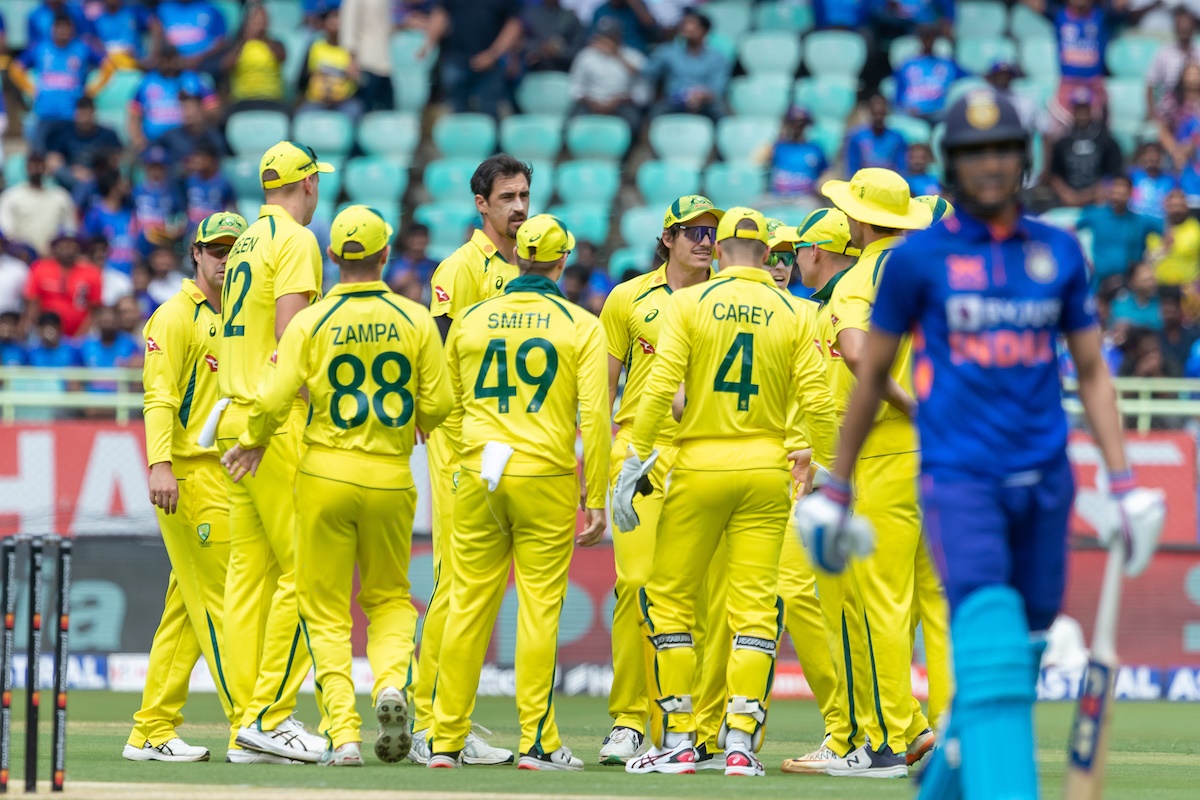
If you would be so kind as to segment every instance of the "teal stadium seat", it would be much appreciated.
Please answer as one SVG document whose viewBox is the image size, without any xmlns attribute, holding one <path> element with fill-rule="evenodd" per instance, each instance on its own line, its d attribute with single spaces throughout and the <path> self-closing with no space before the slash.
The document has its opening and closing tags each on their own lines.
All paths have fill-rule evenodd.
<svg viewBox="0 0 1200 800">
<path fill-rule="evenodd" d="M 812 29 L 814 22 L 811 6 L 807 3 L 797 3 L 790 0 L 783 0 L 779 2 L 760 2 L 755 9 L 755 29 L 762 31 L 786 31 L 796 33 L 803 33 Z"/>
<path fill-rule="evenodd" d="M 268 17 L 268 31 L 270 35 L 281 39 L 291 33 L 302 30 L 304 26 L 304 12 L 301 4 L 292 0 L 268 0 L 264 4 Z M 294 58 L 298 59 L 302 55 L 288 50 L 288 60 Z M 235 36 L 231 31 L 231 37 Z"/>
<path fill-rule="evenodd" d="M 285 47 L 286 57 L 282 67 L 282 73 L 285 95 L 294 99 L 298 90 L 299 81 L 314 33 L 302 26 L 273 33 Z M 269 8 L 268 12 L 270 24 L 274 26 L 274 10 Z M 289 7 L 293 6 L 291 2 L 282 4 Z"/>
<path fill-rule="evenodd" d="M 909 145 L 921 143 L 929 144 L 931 140 L 932 129 L 929 123 L 924 120 L 902 114 L 892 114 L 887 117 L 886 123 L 887 127 L 898 131 Z"/>
<path fill-rule="evenodd" d="M 407 74 L 413 72 L 428 74 L 436 64 L 440 48 L 433 47 L 423 60 L 416 57 L 424 44 L 425 36 L 424 32 L 413 30 L 401 30 L 392 34 L 390 41 L 390 51 L 392 62 L 393 78 L 398 74 Z"/>
<path fill-rule="evenodd" d="M 845 125 L 838 122 L 825 120 L 820 121 L 809 129 L 808 140 L 816 144 L 821 148 L 829 163 L 836 163 L 841 150 L 846 131 Z"/>
<path fill-rule="evenodd" d="M 23 182 L 26 180 L 26 172 L 25 168 L 26 154 L 22 152 L 10 154 L 6 157 L 3 168 L 3 175 L 6 187 L 11 187 Z"/>
<path fill-rule="evenodd" d="M 553 160 L 535 159 L 526 161 L 533 170 L 532 182 L 530 188 L 530 214 L 540 213 L 551 205 L 555 192 L 557 169 Z"/>
<path fill-rule="evenodd" d="M 734 78 L 730 81 L 727 95 L 730 108 L 737 115 L 781 118 L 789 107 L 792 82 L 791 75 L 777 74 L 758 74 Z"/>
<path fill-rule="evenodd" d="M 227 38 L 231 41 L 235 40 L 242 21 L 243 5 L 235 0 L 214 0 L 214 4 L 221 13 L 225 19 L 227 31 Z"/>
<path fill-rule="evenodd" d="M 582 115 L 571 118 L 566 124 L 566 143 L 568 152 L 573 158 L 617 160 L 622 160 L 628 152 L 631 141 L 631 132 L 628 125 L 618 117 L 599 115 Z"/>
<path fill-rule="evenodd" d="M 428 103 L 432 86 L 429 74 L 421 72 L 413 72 L 392 76 L 394 102 L 396 109 L 409 112 L 421 112 Z"/>
<path fill-rule="evenodd" d="M 699 193 L 701 185 L 701 174 L 699 169 L 692 165 L 673 162 L 650 160 L 642 163 L 639 167 L 635 179 L 638 190 L 646 204 L 651 207 L 668 206 L 678 198 L 686 195 Z"/>
<path fill-rule="evenodd" d="M 992 64 L 1001 60 L 1011 62 L 1017 59 L 1017 47 L 1012 40 L 998 36 L 990 37 L 962 38 L 957 40 L 956 60 L 963 69 L 974 74 L 985 74 Z"/>
<path fill-rule="evenodd" d="M 257 110 L 236 112 L 229 117 L 226 127 L 226 139 L 233 154 L 260 157 L 265 151 L 278 142 L 289 138 L 290 122 L 286 114 L 276 111 Z"/>
<path fill-rule="evenodd" d="M 421 135 L 419 118 L 414 114 L 395 111 L 378 111 L 365 114 L 358 125 L 358 142 L 362 151 L 370 155 L 385 156 L 401 166 L 408 166 L 420 142 Z"/>
<path fill-rule="evenodd" d="M 443 115 L 433 126 L 432 135 L 433 142 L 443 157 L 482 160 L 493 154 L 496 149 L 496 122 L 490 115 L 471 113 Z"/>
<path fill-rule="evenodd" d="M 893 69 L 897 69 L 906 62 L 920 55 L 922 47 L 919 37 L 913 35 L 906 35 L 895 38 L 889 47 L 889 62 Z M 954 47 L 952 42 L 944 37 L 938 37 L 935 42 L 934 49 L 935 54 L 941 57 L 948 58 L 954 58 Z"/>
<path fill-rule="evenodd" d="M 610 206 L 594 203 L 571 203 L 555 206 L 548 212 L 559 219 L 576 238 L 577 244 L 585 240 L 599 247 L 608 238 L 610 223 Z"/>
<path fill-rule="evenodd" d="M 479 216 L 472 205 L 460 203 L 433 203 L 419 206 L 415 209 L 413 216 L 414 220 L 429 227 L 430 231 L 430 257 L 443 260 L 469 238 L 471 227 L 479 224 Z"/>
<path fill-rule="evenodd" d="M 6 0 L 3 5 L 3 11 L 6 27 L 6 42 L 9 49 L 16 52 L 24 49 L 27 44 L 28 18 L 32 11 L 38 7 L 40 0 Z"/>
<path fill-rule="evenodd" d="M 779 120 L 768 117 L 752 117 L 737 116 L 722 118 L 716 125 L 716 142 L 718 153 L 722 159 L 729 162 L 745 163 L 757 161 L 766 149 L 775 142 L 779 135 L 780 125 Z"/>
<path fill-rule="evenodd" d="M 611 162 L 596 160 L 578 160 L 563 163 L 557 168 L 554 180 L 557 195 L 564 204 L 587 204 L 608 205 L 612 204 L 620 187 L 621 178 L 619 166 Z"/>
<path fill-rule="evenodd" d="M 523 160 L 540 159 L 556 159 L 562 147 L 563 119 L 556 115 L 522 114 L 507 117 L 500 125 L 500 138 L 501 150 Z"/>
<path fill-rule="evenodd" d="M 712 27 L 713 31 L 734 41 L 739 40 L 750 28 L 752 20 L 751 5 L 748 0 L 715 0 L 703 5 L 700 10 L 712 21 Z"/>
<path fill-rule="evenodd" d="M 318 153 L 322 160 L 331 164 L 334 168 L 334 172 L 320 175 L 320 196 L 330 200 L 337 200 L 341 195 L 345 174 L 344 170 L 346 158 L 340 156 L 331 158 L 322 156 Z"/>
<path fill-rule="evenodd" d="M 737 46 L 734 40 L 724 35 L 714 31 L 707 36 L 706 41 L 706 46 L 722 55 L 731 64 L 735 63 L 737 56 Z"/>
<path fill-rule="evenodd" d="M 895 103 L 896 91 L 896 82 L 893 75 L 888 75 L 881 79 L 879 85 L 878 90 L 881 95 L 891 103 Z"/>
<path fill-rule="evenodd" d="M 1031 40 L 1054 40 L 1056 36 L 1056 31 L 1050 20 L 1038 12 L 1020 3 L 1015 3 L 1010 13 L 1008 29 L 1011 35 L 1023 44 Z"/>
<path fill-rule="evenodd" d="M 227 158 L 222 161 L 221 169 L 222 173 L 232 186 L 238 199 L 261 199 L 262 195 L 261 179 L 259 174 L 260 156 L 245 155 Z"/>
<path fill-rule="evenodd" d="M 473 195 L 470 188 L 470 180 L 478 165 L 478 161 L 467 159 L 442 159 L 428 163 L 423 176 L 423 184 L 437 203 L 455 203 L 473 208 Z"/>
<path fill-rule="evenodd" d="M 1058 58 L 1058 47 L 1055 39 L 1031 38 L 1022 40 L 1019 50 L 1019 62 L 1022 72 L 1027 76 L 1046 84 L 1058 86 L 1060 72 Z"/>
<path fill-rule="evenodd" d="M 704 195 L 708 197 L 720 208 L 730 208 L 736 206 L 756 206 L 766 190 L 767 183 L 764 168 L 755 165 L 717 162 L 708 166 L 704 175 Z"/>
<path fill-rule="evenodd" d="M 1125 34 L 1110 42 L 1105 53 L 1105 62 L 1112 77 L 1133 79 L 1144 81 L 1155 55 L 1164 44 L 1162 40 L 1156 38 L 1131 34 Z"/>
<path fill-rule="evenodd" d="M 124 113 L 127 109 L 128 105 L 134 96 L 144 76 L 141 72 L 134 70 L 122 70 L 114 73 L 106 84 L 94 98 L 95 105 L 98 112 L 104 110 L 119 109 Z"/>
<path fill-rule="evenodd" d="M 321 158 L 346 157 L 354 146 L 354 130 L 349 118 L 338 112 L 318 110 L 302 112 L 296 115 L 292 125 L 292 136 L 295 140 L 312 148 Z"/>
<path fill-rule="evenodd" d="M 1046 223 L 1067 230 L 1074 230 L 1075 225 L 1078 223 L 1082 210 L 1078 208 L 1062 207 L 1051 209 L 1040 215 L 1040 219 Z"/>
<path fill-rule="evenodd" d="M 829 120 L 843 122 L 854 109 L 857 102 L 857 78 L 852 76 L 828 75 L 819 79 L 811 78 L 801 78 L 794 83 L 793 102 L 807 110 L 816 120 Z"/>
<path fill-rule="evenodd" d="M 700 167 L 707 161 L 712 150 L 714 137 L 714 127 L 712 121 L 703 116 L 687 114 L 665 114 L 654 119 L 649 128 L 649 142 L 654 153 L 660 159 L 688 163 Z"/>
<path fill-rule="evenodd" d="M 1115 77 L 1106 79 L 1105 83 L 1109 101 L 1109 120 L 1114 127 L 1119 124 L 1140 128 L 1146 117 L 1146 93 L 1145 84 L 1142 80 Z"/>
<path fill-rule="evenodd" d="M 656 239 L 661 236 L 665 209 L 653 206 L 642 206 L 627 209 L 621 217 L 619 228 L 621 238 L 627 246 L 639 248 L 652 248 Z"/>
<path fill-rule="evenodd" d="M 829 75 L 836 75 L 857 78 L 866 60 L 867 50 L 865 42 L 859 34 L 847 31 L 830 30 L 813 32 L 806 37 L 804 49 L 804 62 L 811 76 L 822 78 Z"/>
<path fill-rule="evenodd" d="M 801 56 L 801 45 L 798 36 L 794 33 L 783 31 L 761 31 L 743 36 L 738 45 L 738 59 L 747 73 L 752 75 L 765 74 L 779 74 L 791 79 L 795 74 L 799 65 Z"/>
<path fill-rule="evenodd" d="M 567 73 L 559 72 L 534 72 L 526 75 L 521 81 L 516 90 L 516 101 L 520 111 L 526 114 L 548 114 L 563 117 L 567 114 L 572 104 L 570 92 L 570 79 Z"/>
<path fill-rule="evenodd" d="M 1014 79 L 1010 89 L 1016 94 L 1027 98 L 1034 107 L 1039 110 L 1045 107 L 1055 88 L 1051 85 L 1027 78 Z"/>
<path fill-rule="evenodd" d="M 96 110 L 96 119 L 98 124 L 114 130 L 119 140 L 123 146 L 129 146 L 131 142 L 128 125 L 127 108 L 114 108 L 100 109 Z"/>
<path fill-rule="evenodd" d="M 626 270 L 631 269 L 636 269 L 643 272 L 649 271 L 654 265 L 650 247 L 625 247 L 614 251 L 608 260 L 608 274 L 615 281 L 619 281 Z"/>
<path fill-rule="evenodd" d="M 947 90 L 946 105 L 947 108 L 972 89 L 981 88 L 988 85 L 985 79 L 977 76 L 967 76 L 959 79 L 953 82 Z"/>
<path fill-rule="evenodd" d="M 1008 23 L 1007 10 L 1004 3 L 993 0 L 972 0 L 968 2 L 959 2 L 955 4 L 954 15 L 954 29 L 956 38 L 967 38 L 1002 35 Z"/>
<path fill-rule="evenodd" d="M 377 156 L 362 156 L 350 160 L 346 163 L 344 171 L 344 184 L 348 198 L 352 202 L 373 205 L 377 203 L 398 203 L 407 187 L 408 179 L 407 171 L 388 159 Z"/>
</svg>

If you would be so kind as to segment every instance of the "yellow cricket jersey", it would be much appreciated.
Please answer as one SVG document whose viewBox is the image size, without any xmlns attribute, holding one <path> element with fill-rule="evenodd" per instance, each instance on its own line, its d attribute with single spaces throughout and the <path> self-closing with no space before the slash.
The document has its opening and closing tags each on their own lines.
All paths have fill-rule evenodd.
<svg viewBox="0 0 1200 800">
<path fill-rule="evenodd" d="M 426 432 L 437 427 L 450 412 L 453 402 L 439 333 L 428 311 L 421 305 L 392 293 L 382 281 L 336 285 L 325 299 L 299 312 L 288 326 L 248 416 L 247 429 L 237 440 L 244 448 L 263 447 L 292 411 L 293 401 L 302 385 L 308 387 L 312 412 L 303 439 L 308 445 L 300 467 L 302 472 L 373 488 L 403 488 L 413 485 L 408 463 L 415 440 L 414 424 Z"/>
<path fill-rule="evenodd" d="M 224 281 L 222 303 L 223 318 L 220 360 L 223 367 L 219 374 L 221 395 L 242 403 L 250 403 L 254 398 L 259 381 L 277 344 L 275 333 L 275 303 L 279 297 L 289 294 L 308 294 L 311 300 L 319 297 L 322 278 L 322 257 L 315 235 L 301 225 L 279 206 L 263 205 L 257 220 L 238 238 L 229 254 Z"/>
<path fill-rule="evenodd" d="M 471 239 L 438 265 L 431 279 L 432 295 L 430 310 L 435 317 L 444 315 L 456 319 L 463 310 L 479 302 L 502 294 L 506 283 L 519 275 L 518 266 L 507 262 L 484 232 L 476 228 Z"/>
<path fill-rule="evenodd" d="M 197 442 L 198 434 L 218 398 L 218 354 L 221 337 L 221 318 L 192 279 L 185 279 L 181 290 L 158 308 L 144 326 L 143 337 L 147 343 L 143 369 L 144 413 L 148 464 L 206 455 L 217 456 L 216 447 L 203 448 Z"/>
<path fill-rule="evenodd" d="M 659 427 L 681 381 L 686 386 L 687 402 L 675 439 L 680 448 L 676 468 L 700 470 L 725 470 L 743 468 L 786 468 L 786 444 L 805 438 L 797 431 L 788 432 L 789 409 L 798 394 L 815 460 L 825 464 L 832 457 L 836 433 L 834 406 L 818 369 L 814 370 L 810 329 L 805 331 L 790 300 L 776 286 L 764 268 L 735 266 L 724 268 L 709 282 L 673 293 L 660 336 L 658 350 L 634 423 L 632 446 L 641 457 L 649 456 Z"/>
<path fill-rule="evenodd" d="M 625 388 L 613 421 L 623 428 L 632 426 L 654 359 L 666 308 L 672 295 L 672 290 L 667 282 L 665 262 L 655 270 L 622 283 L 614 288 L 605 302 L 600 317 L 607 340 L 608 354 L 624 363 L 626 374 Z M 665 445 L 673 442 L 678 425 L 668 412 L 658 433 L 659 441 Z"/>
<path fill-rule="evenodd" d="M 854 265 L 837 276 L 813 297 L 825 300 L 820 313 L 822 348 L 827 364 L 829 385 L 835 401 L 840 419 L 847 409 L 856 380 L 837 348 L 837 335 L 845 329 L 869 330 L 869 319 L 888 253 L 903 242 L 903 237 L 890 237 L 868 245 Z M 915 428 L 905 414 L 890 404 L 883 401 L 875 419 L 875 425 L 862 450 L 862 457 L 915 451 L 918 447 Z M 890 374 L 907 393 L 913 394 L 911 359 L 911 336 L 903 336 Z"/>
<path fill-rule="evenodd" d="M 785 297 L 795 310 L 801 333 L 801 341 L 809 343 L 802 375 L 806 391 L 816 391 L 814 384 L 819 384 L 828 392 L 828 387 L 825 363 L 821 355 L 817 314 L 817 305 L 811 301 L 785 292 Z M 806 428 L 804 420 L 805 410 L 798 393 L 794 398 L 788 413 L 788 427 L 789 435 L 799 438 L 790 438 L 784 443 L 789 452 L 810 447 L 805 436 Z"/>
<path fill-rule="evenodd" d="M 607 362 L 604 335 L 596 316 L 564 299 L 553 281 L 541 276 L 525 275 L 509 281 L 504 294 L 470 307 L 456 320 L 447 341 L 447 356 L 456 404 L 451 420 L 461 427 L 463 465 L 478 471 L 483 448 L 488 441 L 504 442 L 515 449 L 505 472 L 515 475 L 541 476 L 575 474 L 577 461 L 575 448 L 577 424 L 582 433 L 588 508 L 605 508 L 611 432 L 608 416 Z"/>
</svg>

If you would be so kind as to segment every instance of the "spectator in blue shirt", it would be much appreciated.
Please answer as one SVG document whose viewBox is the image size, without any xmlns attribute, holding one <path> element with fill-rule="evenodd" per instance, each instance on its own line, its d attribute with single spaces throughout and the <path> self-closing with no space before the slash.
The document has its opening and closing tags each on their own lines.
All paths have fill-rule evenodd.
<svg viewBox="0 0 1200 800">
<path fill-rule="evenodd" d="M 1161 145 L 1156 142 L 1148 142 L 1139 147 L 1135 159 L 1136 166 L 1130 171 L 1132 190 L 1130 208 L 1137 213 L 1152 217 L 1160 221 L 1166 218 L 1165 201 L 1168 194 L 1179 185 L 1174 176 L 1165 172 L 1162 167 L 1163 153 Z"/>
<path fill-rule="evenodd" d="M 92 183 L 97 167 L 122 151 L 122 145 L 116 133 L 110 129 L 97 124 L 94 100 L 86 96 L 80 98 L 76 104 L 73 123 L 56 129 L 49 137 L 47 143 L 47 170 L 54 175 L 59 184 L 74 194 L 78 185 Z"/>
<path fill-rule="evenodd" d="M 219 170 L 219 156 L 215 149 L 208 145 L 203 145 L 192 153 L 187 162 L 188 173 L 185 193 L 188 221 L 187 238 L 190 242 L 196 226 L 208 216 L 223 211 L 236 211 L 236 197 L 233 187 Z"/>
<path fill-rule="evenodd" d="M 589 37 L 596 34 L 596 24 L 603 19 L 614 19 L 620 24 L 625 45 L 645 53 L 649 52 L 650 46 L 658 39 L 658 26 L 654 17 L 647 8 L 643 0 L 608 0 L 595 9 L 591 22 L 592 27 L 589 31 Z"/>
<path fill-rule="evenodd" d="M 1110 20 L 1105 10 L 1093 0 L 1068 0 L 1054 18 L 1058 45 L 1061 81 L 1055 100 L 1051 105 L 1051 113 L 1060 131 L 1071 125 L 1072 91 L 1084 87 L 1091 91 L 1093 114 L 1100 119 L 1107 105 L 1107 95 L 1104 80 L 1105 65 L 1104 58 L 1110 35 Z"/>
<path fill-rule="evenodd" d="M 133 190 L 135 246 L 140 256 L 147 257 L 158 247 L 170 245 L 182 232 L 185 219 L 185 202 L 176 182 L 169 180 L 166 151 L 162 148 L 155 146 L 147 149 L 143 157 L 145 168 L 144 178 Z"/>
<path fill-rule="evenodd" d="M 910 188 L 911 195 L 915 197 L 926 195 L 940 195 L 942 190 L 937 177 L 929 172 L 935 160 L 931 149 L 928 145 L 921 143 L 910 145 L 907 151 L 907 168 L 902 174 Z"/>
<path fill-rule="evenodd" d="M 5 311 L 0 314 L 0 366 L 25 366 L 28 362 L 26 348 L 19 335 L 20 315 L 17 311 Z"/>
<path fill-rule="evenodd" d="M 6 53 L 8 52 L 6 28 L 4 18 L 2 13 L 0 13 L 0 53 Z"/>
<path fill-rule="evenodd" d="M 770 147 L 770 193 L 779 199 L 794 199 L 816 195 L 821 176 L 830 168 L 824 152 L 817 144 L 806 140 L 806 131 L 811 122 L 811 117 L 803 107 L 795 106 L 790 109 L 782 127 L 779 140 Z"/>
<path fill-rule="evenodd" d="M 182 58 L 182 68 L 212 74 L 217 70 L 217 57 L 224 48 L 227 32 L 225 18 L 218 8 L 208 0 L 168 0 L 158 5 L 157 14 L 162 26 L 164 37 L 179 53 Z"/>
<path fill-rule="evenodd" d="M 936 55 L 933 50 L 940 31 L 936 25 L 923 24 L 918 29 L 922 47 L 921 54 L 901 65 L 895 72 L 895 106 L 909 115 L 924 119 L 934 124 L 940 121 L 944 113 L 948 91 L 951 84 L 966 74 L 953 60 Z"/>
<path fill-rule="evenodd" d="M 704 15 L 694 10 L 689 10 L 684 14 L 679 27 L 679 39 L 660 45 L 650 57 L 643 74 L 652 82 L 664 81 L 662 99 L 652 110 L 652 115 L 674 112 L 700 114 L 707 116 L 714 121 L 725 115 L 724 94 L 731 71 L 731 65 L 725 56 L 708 45 L 706 41 L 712 22 Z"/>
<path fill-rule="evenodd" d="M 834 28 L 851 29 L 856 29 L 865 24 L 867 15 L 867 0 L 814 0 L 811 4 L 815 29 L 822 30 Z"/>
<path fill-rule="evenodd" d="M 145 75 L 129 105 L 128 121 L 131 140 L 135 148 L 140 150 L 183 122 L 183 116 L 180 95 L 185 94 L 199 96 L 205 108 L 211 112 L 218 108 L 219 102 L 217 96 L 205 79 L 197 72 L 180 70 L 184 59 L 169 46 L 164 46 L 158 69 Z"/>
<path fill-rule="evenodd" d="M 1076 226 L 1076 230 L 1091 230 L 1094 236 L 1093 259 L 1094 263 L 1093 288 L 1102 284 L 1112 275 L 1123 275 L 1134 265 L 1142 260 L 1146 247 L 1146 238 L 1149 233 L 1162 233 L 1162 223 L 1151 218 L 1134 212 L 1128 206 L 1132 189 L 1129 177 L 1119 174 L 1108 183 L 1108 204 L 1087 207 L 1083 212 Z"/>
<path fill-rule="evenodd" d="M 171 164 L 182 165 L 187 157 L 201 146 L 209 146 L 223 156 L 229 152 L 220 130 L 214 125 L 206 112 L 203 99 L 199 96 L 184 92 L 180 92 L 179 99 L 182 121 L 180 125 L 165 132 L 156 143 L 162 146 L 167 152 Z"/>
<path fill-rule="evenodd" d="M 1112 321 L 1114 325 L 1127 324 L 1133 327 L 1143 327 L 1155 331 L 1160 331 L 1163 325 L 1154 264 L 1141 261 L 1130 268 L 1127 283 L 1127 289 L 1119 294 L 1113 302 L 1111 309 Z"/>
<path fill-rule="evenodd" d="M 140 352 L 140 347 L 131 335 L 119 329 L 117 311 L 111 306 L 101 306 L 94 311 L 94 319 L 95 331 L 84 338 L 77 345 L 80 360 L 83 366 L 94 368 L 108 368 L 132 366 Z M 114 382 L 88 382 L 86 389 L 92 392 L 115 392 L 117 387 Z"/>
<path fill-rule="evenodd" d="M 869 22 L 872 30 L 880 41 L 888 42 L 899 36 L 913 33 L 917 26 L 935 24 L 947 35 L 952 33 L 951 23 L 954 17 L 954 0 L 869 0 Z"/>
<path fill-rule="evenodd" d="M 852 175 L 860 169 L 870 167 L 877 167 L 889 169 L 899 173 L 904 169 L 907 145 L 902 135 L 895 130 L 887 128 L 888 102 L 881 94 L 875 94 L 868 101 L 868 109 L 871 119 L 870 123 L 851 132 L 846 142 L 846 167 L 848 174 Z"/>
<path fill-rule="evenodd" d="M 143 42 L 146 35 L 151 34 L 155 42 L 161 40 L 162 30 L 157 18 L 144 5 L 118 0 L 103 0 L 103 8 L 91 23 L 101 48 L 119 69 L 135 69 L 145 56 Z"/>
<path fill-rule="evenodd" d="M 85 14 L 81 4 L 73 3 L 66 0 L 44 0 L 41 4 L 31 12 L 27 20 L 27 47 L 31 48 L 52 38 L 52 29 L 57 16 L 64 15 L 69 17 L 79 38 L 84 39 L 90 38 L 92 33 L 91 25 Z"/>
<path fill-rule="evenodd" d="M 421 286 L 427 286 L 438 263 L 427 256 L 427 250 L 430 239 L 429 227 L 419 223 L 415 223 L 402 232 L 400 243 L 384 274 L 384 279 L 393 290 L 403 294 L 401 290 L 414 280 Z M 416 301 L 422 302 L 419 291 Z"/>
<path fill-rule="evenodd" d="M 130 191 L 128 181 L 118 172 L 110 172 L 101 176 L 97 185 L 98 198 L 93 202 L 84 215 L 81 232 L 85 238 L 106 240 L 108 246 L 103 267 L 107 270 L 114 270 L 126 276 L 131 276 L 135 259 L 133 213 L 130 201 Z"/>
<path fill-rule="evenodd" d="M 56 312 L 42 312 L 37 319 L 35 329 L 37 340 L 28 352 L 28 365 L 38 367 L 72 367 L 81 365 L 79 353 L 75 346 L 63 336 L 61 319 Z"/>
</svg>

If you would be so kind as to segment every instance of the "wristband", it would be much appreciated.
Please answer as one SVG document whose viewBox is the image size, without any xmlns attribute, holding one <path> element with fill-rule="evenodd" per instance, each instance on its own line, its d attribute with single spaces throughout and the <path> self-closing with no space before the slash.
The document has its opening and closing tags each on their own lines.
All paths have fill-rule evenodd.
<svg viewBox="0 0 1200 800">
<path fill-rule="evenodd" d="M 1114 472 L 1109 475 L 1109 493 L 1114 497 L 1120 497 L 1128 493 L 1137 487 L 1136 481 L 1132 470 L 1128 468 L 1119 472 Z"/>
<path fill-rule="evenodd" d="M 822 488 L 822 492 L 832 500 L 845 507 L 849 507 L 852 497 L 850 483 L 834 475 L 830 474 L 826 482 Z"/>
</svg>

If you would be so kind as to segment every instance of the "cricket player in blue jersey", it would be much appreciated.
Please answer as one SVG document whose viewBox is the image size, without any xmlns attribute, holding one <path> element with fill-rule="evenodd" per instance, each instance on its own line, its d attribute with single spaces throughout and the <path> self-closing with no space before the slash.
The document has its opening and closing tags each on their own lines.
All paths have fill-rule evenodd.
<svg viewBox="0 0 1200 800">
<path fill-rule="evenodd" d="M 1022 215 L 1017 197 L 1030 164 L 1029 137 L 1011 103 L 987 88 L 971 91 L 948 111 L 943 148 L 946 184 L 955 192 L 957 211 L 894 250 L 882 276 L 855 393 L 845 416 L 840 447 L 829 484 L 799 504 L 796 521 L 816 565 L 839 572 L 851 553 L 868 551 L 872 534 L 866 522 L 850 513 L 850 472 L 881 402 L 901 337 L 912 332 L 925 532 L 949 600 L 957 690 L 946 740 L 959 746 L 939 748 L 925 773 L 920 796 L 932 800 L 1038 798 L 1031 711 L 1043 634 L 1060 609 L 1064 589 L 1068 525 L 1075 487 L 1066 451 L 1068 426 L 1062 406 L 1054 343 L 1063 335 L 1079 369 L 1079 396 L 1108 471 L 1111 497 L 1098 530 L 1103 543 L 1124 547 L 1127 575 L 1143 571 L 1153 552 L 1166 513 L 1160 492 L 1138 488 L 1126 457 L 1115 393 L 1101 350 L 1101 340 L 1084 257 L 1072 235 Z"/>
</svg>

